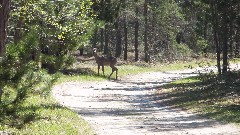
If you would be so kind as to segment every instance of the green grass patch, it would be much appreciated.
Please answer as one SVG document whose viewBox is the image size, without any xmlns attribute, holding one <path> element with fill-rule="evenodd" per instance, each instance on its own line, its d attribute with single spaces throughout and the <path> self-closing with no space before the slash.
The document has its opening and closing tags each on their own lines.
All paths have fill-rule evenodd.
<svg viewBox="0 0 240 135">
<path fill-rule="evenodd" d="M 91 135 L 95 134 L 88 124 L 82 119 L 74 112 L 67 108 L 62 106 L 55 101 L 51 96 L 51 90 L 52 86 L 56 80 L 60 77 L 59 74 L 51 75 L 47 74 L 47 72 L 43 70 L 44 71 L 30 71 L 23 75 L 21 79 L 18 83 L 10 83 L 6 84 L 4 88 L 4 92 L 0 104 L 0 131 L 5 131 L 10 134 L 52 134 L 56 135 L 63 134 L 70 134 Z"/>
<path fill-rule="evenodd" d="M 6 131 L 12 134 L 79 134 L 88 135 L 95 134 L 88 124 L 83 120 L 74 112 L 67 108 L 60 105 L 52 98 L 50 96 L 51 89 L 53 84 L 56 84 L 69 81 L 103 81 L 108 79 L 107 77 L 111 72 L 111 68 L 107 66 L 105 68 L 105 75 L 104 77 L 100 69 L 100 77 L 97 73 L 97 67 L 96 62 L 92 61 L 87 63 L 78 63 L 67 69 L 52 75 L 47 74 L 46 71 L 32 71 L 23 76 L 21 80 L 18 84 L 10 84 L 5 86 L 3 95 L 0 106 L 0 131 Z M 206 75 L 205 76 L 189 78 L 184 80 L 177 81 L 162 88 L 160 96 L 167 100 L 162 100 L 167 104 L 172 104 L 177 103 L 177 106 L 196 109 L 195 107 L 203 109 L 197 111 L 219 119 L 228 118 L 227 120 L 237 123 L 239 122 L 239 99 L 233 97 L 239 96 L 239 79 L 233 79 L 238 77 L 238 74 L 233 74 L 229 81 L 215 81 L 214 76 Z M 181 70 L 181 69 L 194 68 L 200 66 L 205 66 L 214 65 L 214 61 L 204 59 L 202 60 L 187 62 L 178 62 L 166 64 L 148 64 L 139 62 L 135 63 L 123 63 L 119 62 L 117 66 L 119 78 L 129 75 L 147 72 L 158 71 Z M 115 79 L 115 74 L 113 74 L 111 78 Z M 230 90 L 228 91 L 222 90 L 225 88 Z M 13 103 L 15 99 L 17 101 Z"/>
<path fill-rule="evenodd" d="M 116 66 L 118 69 L 118 77 L 120 78 L 128 75 L 132 75 L 146 72 L 163 71 L 181 70 L 191 68 L 210 66 L 213 66 L 215 61 L 211 59 L 202 58 L 202 59 L 190 61 L 179 61 L 172 63 L 154 63 L 148 64 L 144 62 L 135 62 L 131 63 L 123 62 L 119 62 Z M 98 77 L 97 65 L 93 59 L 92 61 L 88 61 L 83 63 L 77 63 L 75 64 L 71 67 L 59 73 L 60 77 L 58 81 L 58 83 L 69 81 L 99 81 L 108 80 L 108 76 L 110 75 L 112 70 L 109 66 L 105 66 L 105 75 L 104 77 L 101 67 L 99 72 L 99 76 Z M 115 72 L 111 77 L 111 79 L 115 79 Z"/>
<path fill-rule="evenodd" d="M 26 99 L 23 103 L 17 105 L 11 104 L 6 105 L 1 107 L 3 108 L 0 119 L 1 119 L 0 124 L 0 131 L 6 131 L 11 134 L 57 134 L 55 135 L 62 134 L 72 134 L 91 135 L 95 133 L 92 130 L 89 125 L 74 112 L 67 108 L 60 105 L 52 98 L 50 96 L 44 97 L 37 95 L 32 95 Z"/>
<path fill-rule="evenodd" d="M 234 124 L 240 125 L 240 90 L 239 92 L 240 84 L 240 72 L 230 72 L 225 75 L 219 76 L 212 74 L 208 74 L 202 75 L 198 77 L 192 77 L 176 81 L 166 85 L 162 86 L 157 93 L 158 97 L 161 99 L 161 103 L 172 106 L 184 108 L 202 115 L 216 119 L 220 121 L 231 123 L 236 123 Z"/>
</svg>

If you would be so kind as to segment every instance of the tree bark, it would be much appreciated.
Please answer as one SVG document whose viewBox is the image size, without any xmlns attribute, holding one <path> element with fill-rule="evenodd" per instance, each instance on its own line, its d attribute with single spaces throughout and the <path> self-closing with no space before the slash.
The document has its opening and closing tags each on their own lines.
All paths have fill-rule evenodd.
<svg viewBox="0 0 240 135">
<path fill-rule="evenodd" d="M 218 36 L 218 20 L 217 13 L 216 8 L 217 10 L 215 3 L 215 1 L 213 0 L 211 3 L 212 19 L 213 30 L 214 40 L 216 48 L 217 62 L 218 75 L 219 74 L 221 74 L 221 70 L 220 59 L 220 48 Z"/>
<path fill-rule="evenodd" d="M 227 72 L 228 64 L 228 36 L 229 35 L 228 28 L 228 22 L 227 18 L 228 16 L 227 11 L 228 13 L 227 7 L 228 9 L 227 5 L 224 5 L 223 22 L 223 33 L 224 31 L 223 38 L 223 64 L 222 73 L 226 73 Z"/>
<path fill-rule="evenodd" d="M 101 36 L 100 41 L 100 51 L 103 51 L 104 45 L 104 29 L 102 27 L 100 30 L 100 38 Z"/>
<path fill-rule="evenodd" d="M 109 35 L 108 30 L 108 24 L 105 24 L 105 30 L 104 35 L 105 39 L 104 50 L 104 52 L 102 53 L 107 54 L 109 53 L 108 47 L 109 41 L 109 37 L 108 33 Z"/>
<path fill-rule="evenodd" d="M 97 44 L 97 34 L 98 32 L 97 28 L 95 28 L 93 38 L 93 43 L 92 47 L 95 48 L 96 48 Z"/>
<path fill-rule="evenodd" d="M 0 57 L 3 57 L 5 52 L 6 41 L 7 37 L 7 25 L 9 16 L 10 8 L 10 0 L 0 0 Z M 3 93 L 3 89 L 1 88 L 4 86 L 0 86 L 0 101 L 1 103 L 1 98 Z"/>
<path fill-rule="evenodd" d="M 126 16 L 125 14 L 124 27 L 124 60 L 127 60 L 128 44 L 128 34 L 127 23 Z"/>
<path fill-rule="evenodd" d="M 149 61 L 149 48 L 147 39 L 148 35 L 148 26 L 147 21 L 148 23 L 147 13 L 148 7 L 147 6 L 147 2 L 149 1 L 145 0 L 144 1 L 144 26 L 145 24 L 144 31 L 144 47 L 145 59 L 144 59 L 147 64 Z"/>
<path fill-rule="evenodd" d="M 235 41 L 236 39 L 236 44 L 235 49 L 236 47 L 235 52 L 235 57 L 239 57 L 240 45 L 240 27 L 239 27 L 236 33 Z"/>
<path fill-rule="evenodd" d="M 122 49 L 121 42 L 121 32 L 119 24 L 120 24 L 119 21 L 119 20 L 118 18 L 115 24 L 116 34 L 116 50 L 115 57 L 118 58 L 121 56 Z"/>
<path fill-rule="evenodd" d="M 128 46 L 128 36 L 127 21 L 127 13 L 125 12 L 124 15 L 124 27 L 123 25 L 124 29 L 124 60 L 127 60 L 127 56 Z M 124 12 L 125 11 L 126 11 L 126 0 L 124 0 L 123 3 Z"/>
<path fill-rule="evenodd" d="M 135 0 L 136 5 L 135 10 L 136 17 L 135 24 L 135 43 L 134 48 L 135 46 L 135 61 L 137 62 L 139 59 L 139 53 L 138 46 L 139 46 L 138 42 L 139 32 L 138 34 L 139 28 L 139 24 L 138 20 L 137 16 L 138 18 L 138 13 L 139 11 L 137 3 L 138 3 L 138 0 Z"/>
<path fill-rule="evenodd" d="M 10 10 L 9 6 L 10 4 L 10 0 L 0 0 L 0 19 L 1 17 L 0 22 L 0 57 L 2 57 L 3 56 L 5 51 L 5 47 L 7 35 L 7 25 L 9 14 L 9 10 Z"/>
</svg>

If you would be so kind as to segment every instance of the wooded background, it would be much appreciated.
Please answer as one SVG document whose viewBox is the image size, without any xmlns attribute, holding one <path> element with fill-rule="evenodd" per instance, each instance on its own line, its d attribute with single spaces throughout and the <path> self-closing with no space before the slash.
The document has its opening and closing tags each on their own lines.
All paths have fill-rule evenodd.
<svg viewBox="0 0 240 135">
<path fill-rule="evenodd" d="M 91 49 L 85 49 L 95 47 L 107 55 L 114 56 L 127 61 L 145 61 L 146 63 L 159 62 L 172 62 L 178 60 L 186 60 L 191 57 L 216 57 L 216 61 L 219 74 L 227 72 L 229 58 L 239 57 L 240 37 L 240 0 L 78 0 L 7 0 L 0 0 L 0 51 L 1 63 L 0 76 L 1 82 L 0 97 L 1 99 L 2 89 L 6 84 L 19 82 L 23 75 L 31 70 L 45 69 L 52 74 L 71 65 L 76 60 L 72 54 L 75 50 L 80 50 L 81 54 L 91 53 Z M 25 96 L 20 92 L 19 99 Z"/>
</svg>

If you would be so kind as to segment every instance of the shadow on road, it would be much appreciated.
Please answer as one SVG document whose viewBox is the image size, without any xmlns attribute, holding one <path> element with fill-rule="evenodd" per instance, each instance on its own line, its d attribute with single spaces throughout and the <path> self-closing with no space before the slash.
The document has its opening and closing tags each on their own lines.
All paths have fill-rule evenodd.
<svg viewBox="0 0 240 135">
<path fill-rule="evenodd" d="M 89 121 L 94 121 L 96 125 L 106 128 L 109 126 L 114 126 L 110 128 L 121 128 L 129 130 L 139 130 L 138 133 L 142 130 L 147 133 L 151 133 L 180 132 L 187 132 L 192 129 L 201 131 L 203 129 L 212 128 L 220 124 L 220 123 L 214 120 L 203 118 L 195 114 L 185 112 L 184 110 L 167 105 L 165 101 L 168 97 L 160 96 L 154 92 L 161 86 L 177 79 L 192 75 L 195 76 L 195 74 L 187 73 L 180 74 L 172 73 L 160 73 L 155 79 L 143 77 L 146 79 L 133 77 L 134 78 L 128 78 L 121 81 L 109 82 L 107 84 L 101 85 L 101 88 L 97 87 L 91 86 L 91 90 L 96 92 L 100 92 L 99 94 L 88 98 L 85 102 L 91 103 L 93 106 L 94 104 L 97 106 L 79 107 L 72 108 L 84 117 L 91 120 Z M 100 119 L 102 121 L 95 121 L 96 119 Z M 171 98 L 175 98 L 172 95 Z"/>
</svg>

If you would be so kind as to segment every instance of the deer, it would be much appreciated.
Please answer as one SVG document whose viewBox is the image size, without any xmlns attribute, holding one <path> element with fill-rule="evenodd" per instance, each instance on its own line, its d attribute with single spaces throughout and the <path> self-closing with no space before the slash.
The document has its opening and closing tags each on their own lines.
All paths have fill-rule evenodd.
<svg viewBox="0 0 240 135">
<path fill-rule="evenodd" d="M 97 48 L 93 48 L 93 54 L 95 58 L 96 62 L 98 66 L 98 75 L 99 77 L 99 72 L 101 65 L 102 67 L 102 71 L 104 76 L 105 76 L 104 73 L 104 66 L 110 66 L 112 69 L 112 71 L 108 78 L 109 80 L 114 71 L 116 71 L 116 81 L 117 79 L 117 74 L 118 70 L 115 66 L 116 62 L 117 64 L 117 59 L 114 57 L 109 57 L 99 56 L 97 53 Z"/>
</svg>

